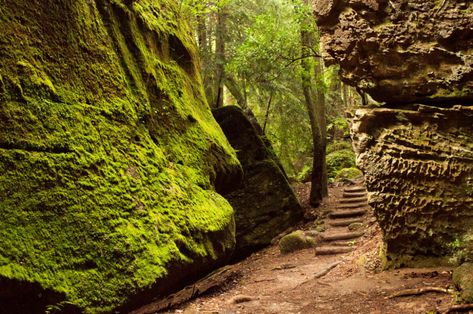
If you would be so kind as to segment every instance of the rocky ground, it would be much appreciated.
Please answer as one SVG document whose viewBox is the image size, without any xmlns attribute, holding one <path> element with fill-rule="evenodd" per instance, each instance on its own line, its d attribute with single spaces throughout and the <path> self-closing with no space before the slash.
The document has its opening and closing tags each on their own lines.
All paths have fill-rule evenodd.
<svg viewBox="0 0 473 314">
<path fill-rule="evenodd" d="M 215 288 L 185 304 L 176 307 L 165 313 L 205 313 L 209 314 L 240 313 L 397 313 L 447 313 L 454 301 L 455 294 L 451 279 L 451 268 L 421 269 L 408 269 L 381 271 L 380 251 L 381 247 L 381 236 L 379 228 L 368 211 L 363 217 L 363 227 L 359 230 L 365 232 L 361 238 L 349 240 L 353 250 L 347 253 L 328 255 L 317 255 L 314 248 L 307 249 L 284 255 L 280 253 L 277 241 L 270 247 L 252 255 L 245 260 L 231 267 L 233 275 Z M 312 217 L 318 214 L 323 217 L 322 221 L 311 222 L 299 227 L 303 230 L 320 230 L 333 235 L 335 229 L 330 229 L 330 213 L 339 211 L 345 187 L 331 187 L 330 196 L 318 210 L 312 209 L 303 201 L 307 216 Z M 308 185 L 301 185 L 295 188 L 302 200 L 307 199 Z M 395 296 L 405 292 L 419 294 L 407 296 Z M 425 290 L 438 290 L 432 292 Z"/>
</svg>

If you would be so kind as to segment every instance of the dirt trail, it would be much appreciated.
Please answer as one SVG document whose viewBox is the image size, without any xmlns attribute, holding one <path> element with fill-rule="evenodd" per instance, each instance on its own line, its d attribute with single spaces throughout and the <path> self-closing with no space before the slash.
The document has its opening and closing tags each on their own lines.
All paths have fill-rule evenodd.
<svg viewBox="0 0 473 314">
<path fill-rule="evenodd" d="M 285 255 L 280 254 L 277 244 L 253 255 L 232 267 L 239 275 L 209 293 L 165 313 L 204 313 L 208 314 L 243 313 L 379 313 L 387 314 L 424 313 L 443 313 L 453 303 L 453 295 L 448 293 L 431 292 L 415 296 L 388 298 L 398 291 L 414 288 L 439 287 L 446 288 L 451 286 L 451 269 L 446 268 L 426 269 L 406 269 L 381 272 L 380 267 L 379 253 L 381 242 L 380 232 L 368 210 L 366 216 L 355 216 L 364 223 L 361 229 L 364 233 L 362 237 L 344 245 L 349 245 L 353 250 L 349 253 L 330 255 L 316 255 L 313 248 Z M 331 225 L 335 220 L 329 218 L 331 212 L 338 211 L 345 192 L 340 188 L 332 188 L 328 199 L 318 210 L 325 218 L 324 225 L 328 227 L 327 234 L 346 229 Z M 339 264 L 321 278 L 315 278 L 330 265 L 339 261 Z M 301 186 L 296 189 L 303 200 L 307 195 L 307 186 Z M 364 191 L 352 191 L 359 194 L 357 201 L 366 202 Z M 305 230 L 314 228 L 313 222 L 300 227 Z M 369 209 L 365 203 L 362 208 Z"/>
</svg>

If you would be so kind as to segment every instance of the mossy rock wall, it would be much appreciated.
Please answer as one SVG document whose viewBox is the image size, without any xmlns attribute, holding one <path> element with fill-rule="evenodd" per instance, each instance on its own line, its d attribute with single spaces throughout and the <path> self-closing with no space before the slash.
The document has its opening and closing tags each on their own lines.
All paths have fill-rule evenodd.
<svg viewBox="0 0 473 314">
<path fill-rule="evenodd" d="M 195 60 L 195 50 L 191 34 L 179 11 L 179 6 L 168 0 L 153 1 L 99 0 L 32 1 L 2 0 L 0 4 L 0 226 L 0 305 L 5 313 L 43 313 L 47 307 L 53 312 L 104 313 L 118 309 L 125 312 L 132 307 L 169 292 L 184 282 L 204 273 L 224 262 L 232 252 L 235 242 L 233 208 L 213 187 L 241 170 L 235 155 L 212 116 L 206 103 Z"/>
<path fill-rule="evenodd" d="M 235 106 L 228 106 L 213 111 L 214 115 L 231 144 L 237 152 L 238 158 L 243 168 L 243 178 L 242 182 L 234 181 L 233 185 L 229 184 L 227 189 L 223 193 L 235 209 L 236 233 L 236 246 L 234 258 L 240 259 L 261 248 L 270 244 L 273 238 L 301 220 L 303 216 L 303 211 L 270 144 L 259 131 L 259 126 L 255 126 L 245 115 L 241 109 Z"/>
<path fill-rule="evenodd" d="M 455 106 L 451 108 L 439 108 L 421 105 L 413 105 L 402 109 L 360 109 L 356 111 L 352 127 L 357 157 L 357 164 L 365 173 L 367 187 L 370 192 L 369 201 L 374 210 L 384 235 L 386 260 L 388 266 L 447 264 L 456 264 L 473 258 L 473 108 L 469 107 Z"/>
</svg>

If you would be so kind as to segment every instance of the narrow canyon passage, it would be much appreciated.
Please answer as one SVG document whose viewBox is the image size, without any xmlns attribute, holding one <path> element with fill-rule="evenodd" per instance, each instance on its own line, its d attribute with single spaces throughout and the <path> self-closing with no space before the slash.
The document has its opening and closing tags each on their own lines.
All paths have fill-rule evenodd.
<svg viewBox="0 0 473 314">
<path fill-rule="evenodd" d="M 315 248 L 310 248 L 286 254 L 281 254 L 276 240 L 271 246 L 226 269 L 231 275 L 220 281 L 213 282 L 214 286 L 208 291 L 187 303 L 179 304 L 168 310 L 163 310 L 164 313 L 204 313 L 208 314 L 231 313 L 381 313 L 403 314 L 412 313 L 444 313 L 450 308 L 454 300 L 451 277 L 451 268 L 409 268 L 381 272 L 380 250 L 382 245 L 380 230 L 372 215 L 372 209 L 365 204 L 362 208 L 363 214 L 353 214 L 354 210 L 350 207 L 343 209 L 346 204 L 356 204 L 347 201 L 347 196 L 364 193 L 361 186 L 340 186 L 329 188 L 329 198 L 321 205 L 323 219 L 300 225 L 298 229 L 310 234 L 316 229 L 322 232 L 325 236 Z M 295 189 L 299 197 L 307 197 L 309 185 L 298 184 Z M 155 313 L 158 308 L 148 305 L 132 313 Z M 403 292 L 421 293 L 417 295 L 395 297 Z M 346 211 L 347 215 L 339 218 L 332 214 Z M 346 227 L 348 222 L 357 229 L 355 233 Z M 363 195 L 357 196 L 354 201 L 361 202 Z M 196 292 L 202 286 L 197 283 L 194 287 Z M 302 201 L 306 210 L 313 210 Z M 339 239 L 335 235 L 344 235 L 345 239 Z M 422 293 L 429 289 L 438 291 Z M 356 233 L 364 235 L 356 238 Z"/>
</svg>

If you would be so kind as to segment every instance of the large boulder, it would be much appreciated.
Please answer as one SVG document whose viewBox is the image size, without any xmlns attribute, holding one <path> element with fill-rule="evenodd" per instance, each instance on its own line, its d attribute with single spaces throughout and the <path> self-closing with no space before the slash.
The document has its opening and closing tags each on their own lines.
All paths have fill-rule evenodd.
<svg viewBox="0 0 473 314">
<path fill-rule="evenodd" d="M 92 313 L 123 311 L 166 293 L 225 262 L 232 254 L 235 243 L 233 208 L 213 187 L 227 181 L 225 176 L 238 174 L 240 167 L 234 153 L 214 119 L 206 103 L 195 60 L 195 50 L 191 33 L 174 1 L 148 0 L 133 1 L 125 0 L 49 0 L 33 1 L 3 0 L 0 11 L 0 290 L 0 312 L 5 313 L 83 312 Z"/>
<path fill-rule="evenodd" d="M 321 39 L 325 49 L 325 59 L 330 63 L 338 63 L 341 68 L 341 76 L 344 81 L 368 93 L 377 101 L 398 105 L 402 103 L 418 101 L 425 102 L 438 102 L 442 103 L 459 101 L 473 103 L 473 55 L 471 51 L 473 44 L 473 1 L 377 0 L 315 0 L 315 14 L 322 31 Z"/>
<path fill-rule="evenodd" d="M 292 189 L 282 168 L 272 150 L 271 146 L 264 137 L 255 121 L 250 121 L 241 109 L 235 106 L 227 106 L 213 111 L 214 115 L 231 144 L 236 151 L 244 173 L 243 181 L 240 186 L 235 185 L 233 189 L 222 192 L 235 209 L 236 233 L 236 240 L 235 259 L 239 259 L 254 251 L 270 244 L 272 239 L 302 219 L 303 211 Z"/>
<path fill-rule="evenodd" d="M 420 105 L 414 105 L 404 109 L 358 109 L 353 120 L 354 145 L 357 153 L 357 163 L 364 171 L 367 187 L 370 192 L 370 203 L 381 226 L 384 236 L 387 265 L 394 266 L 447 263 L 458 263 L 473 256 L 473 108 L 458 106 L 451 108 L 442 108 Z"/>
</svg>

